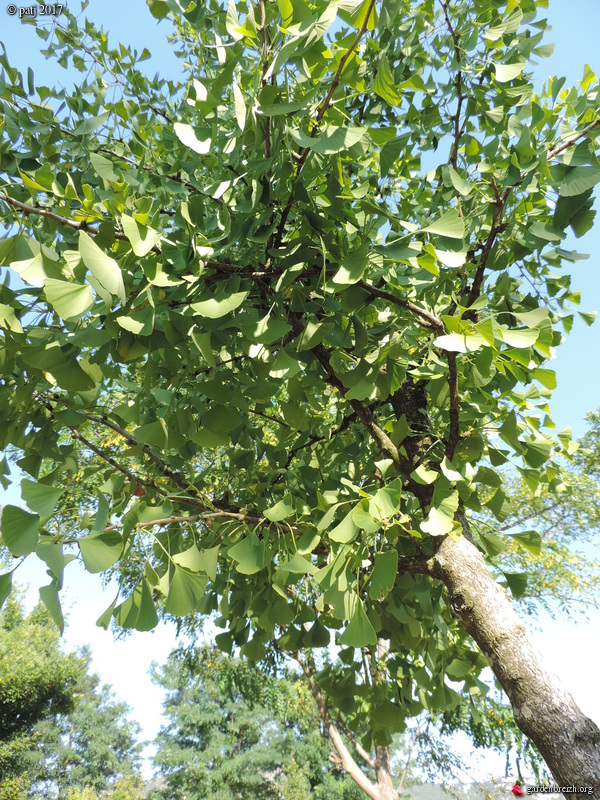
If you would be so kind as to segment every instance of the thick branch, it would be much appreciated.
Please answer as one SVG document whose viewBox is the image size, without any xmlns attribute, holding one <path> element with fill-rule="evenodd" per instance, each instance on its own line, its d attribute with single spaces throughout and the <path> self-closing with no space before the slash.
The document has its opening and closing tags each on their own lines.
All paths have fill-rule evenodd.
<svg viewBox="0 0 600 800">
<path fill-rule="evenodd" d="M 305 662 L 301 659 L 298 653 L 292 653 L 292 657 L 300 664 L 308 683 L 320 716 L 326 728 L 331 741 L 340 758 L 343 768 L 359 787 L 373 800 L 381 800 L 377 785 L 368 779 L 354 759 L 348 749 L 339 731 L 333 722 L 324 697 L 314 678 L 316 671 L 312 654 L 308 655 Z"/>
<path fill-rule="evenodd" d="M 460 437 L 460 408 L 458 382 L 457 359 L 455 352 L 447 352 L 448 370 L 449 398 L 450 429 L 446 447 L 446 455 L 450 460 L 452 458 Z"/>
<path fill-rule="evenodd" d="M 503 193 L 497 197 L 495 205 L 495 211 L 490 231 L 483 247 L 476 273 L 473 282 L 467 303 L 469 307 L 477 300 L 480 294 L 485 272 L 486 265 L 496 238 L 502 227 L 502 216 L 511 191 L 512 187 L 506 187 Z"/>
</svg>

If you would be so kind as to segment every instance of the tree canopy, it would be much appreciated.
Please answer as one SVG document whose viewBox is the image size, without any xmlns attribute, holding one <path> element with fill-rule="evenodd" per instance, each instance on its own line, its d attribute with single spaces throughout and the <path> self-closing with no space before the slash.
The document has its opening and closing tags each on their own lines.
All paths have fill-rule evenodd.
<svg viewBox="0 0 600 800">
<path fill-rule="evenodd" d="M 166 785 L 157 796 L 168 798 L 217 798 L 227 800 L 242 796 L 251 800 L 278 798 L 294 800 L 309 796 L 326 800 L 354 800 L 364 796 L 349 778 L 340 774 L 330 759 L 330 748 L 313 711 L 310 694 L 297 675 L 273 677 L 236 659 L 231 659 L 214 648 L 206 647 L 173 650 L 164 666 L 155 668 L 153 680 L 167 692 L 164 707 L 167 722 L 159 734 L 154 762 Z"/>
<path fill-rule="evenodd" d="M 599 180 L 597 79 L 589 67 L 576 87 L 552 77 L 538 94 L 532 87 L 529 63 L 549 53 L 540 12 L 547 1 L 317 0 L 181 3 L 176 0 L 148 0 L 153 16 L 175 22 L 174 44 L 186 70 L 181 84 L 144 74 L 146 54 L 110 47 L 105 32 L 65 11 L 52 30 L 39 29 L 49 56 L 82 72 L 75 90 L 41 86 L 0 57 L 0 201 L 8 231 L 0 242 L 0 261 L 7 276 L 0 289 L 0 439 L 28 475 L 20 485 L 27 508 L 3 508 L 1 538 L 16 560 L 34 553 L 48 565 L 50 583 L 40 593 L 58 624 L 64 565 L 77 556 L 91 573 L 120 572 L 119 594 L 98 622 L 145 630 L 155 627 L 159 614 L 216 613 L 220 647 L 258 660 L 274 646 L 292 654 L 327 645 L 334 634 L 341 649 L 337 663 L 318 677 L 301 655 L 317 705 L 325 692 L 344 706 L 351 729 L 369 730 L 363 743 L 382 775 L 361 785 L 374 799 L 394 796 L 386 777 L 385 749 L 407 718 L 424 710 L 452 710 L 489 662 L 510 699 L 517 723 L 539 748 L 559 785 L 589 786 L 600 781 L 599 731 L 542 665 L 507 597 L 524 589 L 520 572 L 490 570 L 498 536 L 533 554 L 542 546 L 539 533 L 520 529 L 492 535 L 469 521 L 483 509 L 502 522 L 510 511 L 501 468 L 511 462 L 538 497 L 565 488 L 561 462 L 575 451 L 568 430 L 555 434 L 548 402 L 556 379 L 547 362 L 572 322 L 578 301 L 564 267 L 580 256 L 561 247 L 569 227 L 579 237 L 593 225 L 592 192 Z M 100 489 L 81 517 L 70 487 L 92 477 Z M 9 594 L 12 572 L 0 576 L 0 595 Z M 353 770 L 352 754 L 343 750 L 344 769 Z"/>
<path fill-rule="evenodd" d="M 89 654 L 62 653 L 56 627 L 46 609 L 40 605 L 27 616 L 18 600 L 11 599 L 0 614 L 0 799 L 19 800 L 28 796 L 65 800 L 73 788 L 105 789 L 116 782 L 119 777 L 133 775 L 138 762 L 140 748 L 136 743 L 139 727 L 127 718 L 127 706 L 114 701 L 109 687 L 99 685 L 99 678 L 89 672 Z"/>
</svg>

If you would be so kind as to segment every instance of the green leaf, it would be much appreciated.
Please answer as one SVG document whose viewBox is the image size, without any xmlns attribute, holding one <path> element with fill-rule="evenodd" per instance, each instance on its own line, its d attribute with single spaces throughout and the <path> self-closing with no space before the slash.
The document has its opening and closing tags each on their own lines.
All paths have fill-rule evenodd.
<svg viewBox="0 0 600 800">
<path fill-rule="evenodd" d="M 291 134 L 298 144 L 305 148 L 309 148 L 322 155 L 332 155 L 347 150 L 361 140 L 368 130 L 366 127 L 340 127 L 329 125 L 319 135 L 313 137 L 301 131 L 291 131 Z"/>
<path fill-rule="evenodd" d="M 168 593 L 165 608 L 167 612 L 176 616 L 183 616 L 197 610 L 198 605 L 202 599 L 208 582 L 208 576 L 189 572 L 176 564 L 169 580 Z"/>
<path fill-rule="evenodd" d="M 447 212 L 442 215 L 438 220 L 421 229 L 421 232 L 425 232 L 455 239 L 462 239 L 464 236 L 464 224 L 458 212 L 455 208 L 450 208 Z"/>
<path fill-rule="evenodd" d="M 26 479 L 21 480 L 21 495 L 23 500 L 27 505 L 31 511 L 35 512 L 42 517 L 47 517 L 51 515 L 58 501 L 65 491 L 65 488 L 58 488 Z"/>
<path fill-rule="evenodd" d="M 87 233 L 81 231 L 79 235 L 79 251 L 84 263 L 99 286 L 111 295 L 118 298 L 121 302 L 125 303 L 125 290 L 121 270 L 116 261 L 101 250 Z"/>
<path fill-rule="evenodd" d="M 471 334 L 467 335 L 454 332 L 439 336 L 434 340 L 433 344 L 437 347 L 450 352 L 472 352 L 487 344 L 486 338 L 478 334 Z"/>
<path fill-rule="evenodd" d="M 519 61 L 519 62 L 508 64 L 495 64 L 495 77 L 498 82 L 503 83 L 509 82 L 514 79 L 520 76 L 526 65 L 526 61 Z"/>
<path fill-rule="evenodd" d="M 568 168 L 562 181 L 558 189 L 560 195 L 566 197 L 576 196 L 582 194 L 595 186 L 600 180 L 600 165 L 595 165 L 591 166 L 580 166 Z"/>
<path fill-rule="evenodd" d="M 46 298 L 59 316 L 65 320 L 78 319 L 84 316 L 94 304 L 94 297 L 90 285 L 46 278 L 44 282 L 44 290 Z"/>
<path fill-rule="evenodd" d="M 240 426 L 242 422 L 242 418 L 237 409 L 213 403 L 208 411 L 202 416 L 202 425 L 207 428 L 217 433 L 228 433 L 234 430 Z"/>
<path fill-rule="evenodd" d="M 127 215 L 122 215 L 122 222 L 123 231 L 131 243 L 134 253 L 139 257 L 144 257 L 151 251 L 161 238 L 161 234 L 149 227 L 140 225 L 134 218 Z"/>
<path fill-rule="evenodd" d="M 246 107 L 242 93 L 238 84 L 234 80 L 233 87 L 235 117 L 241 131 L 243 132 L 245 127 L 246 113 Z"/>
<path fill-rule="evenodd" d="M 211 138 L 210 131 L 207 129 L 208 136 L 202 139 L 198 139 L 194 129 L 190 124 L 180 123 L 175 123 L 174 128 L 175 134 L 182 143 L 200 155 L 206 155 L 210 152 L 211 146 Z"/>
<path fill-rule="evenodd" d="M 283 520 L 290 516 L 294 513 L 294 506 L 292 498 L 290 494 L 286 494 L 284 498 L 273 506 L 267 509 L 263 512 L 263 516 L 267 519 L 273 522 L 278 522 Z"/>
<path fill-rule="evenodd" d="M 2 508 L 1 527 L 2 539 L 14 557 L 27 556 L 36 549 L 39 536 L 39 514 L 31 514 L 17 506 L 7 505 Z"/>
<path fill-rule="evenodd" d="M 302 351 L 311 349 L 315 347 L 331 332 L 332 326 L 327 323 L 316 323 L 309 321 L 305 329 L 299 338 L 297 344 L 297 350 Z"/>
<path fill-rule="evenodd" d="M 270 555 L 265 546 L 264 542 L 260 541 L 255 533 L 251 533 L 241 541 L 230 548 L 227 555 L 236 562 L 236 568 L 238 572 L 247 575 L 255 574 L 264 568 L 270 559 Z"/>
<path fill-rule="evenodd" d="M 402 95 L 398 90 L 395 84 L 388 60 L 385 54 L 380 59 L 375 80 L 372 86 L 373 91 L 388 103 L 393 106 L 400 106 L 402 102 Z"/>
<path fill-rule="evenodd" d="M 542 542 L 540 534 L 536 531 L 524 531 L 509 535 L 523 547 L 534 556 L 538 556 L 540 552 Z"/>
<path fill-rule="evenodd" d="M 97 573 L 105 571 L 118 561 L 123 550 L 123 541 L 121 535 L 116 531 L 108 531 L 98 535 L 81 538 L 78 542 L 83 562 L 87 571 L 91 573 Z"/>
<path fill-rule="evenodd" d="M 527 348 L 531 346 L 538 340 L 539 330 L 533 328 L 521 329 L 514 329 L 510 330 L 503 325 L 501 331 L 502 340 L 511 347 L 520 348 Z"/>
<path fill-rule="evenodd" d="M 349 253 L 343 260 L 342 264 L 332 279 L 332 284 L 345 286 L 352 285 L 358 282 L 362 277 L 369 263 L 366 249 L 362 249 L 355 253 Z"/>
<path fill-rule="evenodd" d="M 387 177 L 396 161 L 406 146 L 407 140 L 406 136 L 401 136 L 390 140 L 381 147 L 380 154 L 380 173 L 382 178 Z"/>
<path fill-rule="evenodd" d="M 158 618 L 152 596 L 152 588 L 144 577 L 137 586 L 131 596 L 114 609 L 113 615 L 118 625 L 126 629 L 134 629 L 140 631 L 152 630 L 158 623 Z"/>
<path fill-rule="evenodd" d="M 13 571 L 0 575 L 0 609 L 9 596 L 11 592 L 12 588 L 12 577 Z"/>
<path fill-rule="evenodd" d="M 467 197 L 473 189 L 473 184 L 459 174 L 456 170 L 451 167 L 448 167 L 449 176 L 453 186 L 463 197 Z"/>
<path fill-rule="evenodd" d="M 377 516 L 382 520 L 388 519 L 393 516 L 399 511 L 402 497 L 402 480 L 398 478 L 379 489 L 369 502 L 369 509 L 373 516 Z"/>
<path fill-rule="evenodd" d="M 378 600 L 385 598 L 393 588 L 398 571 L 398 553 L 395 549 L 380 553 L 376 553 L 374 559 L 374 568 L 371 577 L 369 592 L 371 599 Z"/>
<path fill-rule="evenodd" d="M 439 481 L 434 492 L 433 503 L 428 515 L 427 520 L 420 525 L 421 530 L 433 536 L 440 536 L 450 533 L 454 526 L 454 514 L 457 512 L 459 499 L 457 490 L 449 491 L 438 491 Z"/>
<path fill-rule="evenodd" d="M 99 153 L 90 153 L 90 161 L 93 167 L 99 176 L 109 181 L 116 182 L 120 180 L 119 174 L 115 171 L 115 167 L 112 161 Z"/>
<path fill-rule="evenodd" d="M 317 570 L 315 566 L 306 558 L 299 553 L 297 551 L 291 559 L 281 565 L 279 569 L 295 574 L 314 574 Z"/>
<path fill-rule="evenodd" d="M 352 647 L 358 648 L 377 644 L 377 635 L 365 611 L 362 600 L 358 599 L 354 613 L 348 625 L 339 640 L 341 644 Z"/>
<path fill-rule="evenodd" d="M 65 564 L 71 559 L 75 559 L 75 555 L 70 555 L 65 558 L 62 544 L 45 541 L 39 543 L 35 551 L 37 556 L 46 563 L 52 573 L 57 580 L 60 588 L 62 588 L 63 576 Z"/>
<path fill-rule="evenodd" d="M 528 577 L 526 573 L 512 573 L 503 571 L 503 574 L 506 580 L 508 586 L 513 596 L 517 600 L 519 599 L 526 593 Z"/>
<path fill-rule="evenodd" d="M 379 518 L 379 514 L 376 513 L 377 518 L 376 520 L 371 512 L 370 501 L 366 499 L 358 503 L 351 512 L 353 523 L 367 533 L 374 533 L 380 530 L 382 524 Z"/>
<path fill-rule="evenodd" d="M 347 544 L 355 540 L 358 534 L 359 530 L 353 518 L 354 511 L 349 511 L 339 524 L 329 531 L 328 536 L 331 541 Z"/>
<path fill-rule="evenodd" d="M 309 630 L 304 635 L 302 638 L 302 646 L 304 647 L 317 648 L 329 646 L 331 637 L 328 628 L 317 619 Z"/>
<path fill-rule="evenodd" d="M 58 582 L 55 578 L 50 584 L 39 589 L 40 598 L 46 607 L 62 635 L 64 629 L 64 619 L 58 593 L 59 586 Z"/>
<path fill-rule="evenodd" d="M 509 499 L 504 491 L 500 487 L 485 505 L 493 512 L 493 513 L 499 521 L 503 521 L 507 518 L 511 511 L 511 507 Z"/>
<path fill-rule="evenodd" d="M 238 308 L 248 296 L 249 292 L 237 292 L 230 295 L 224 295 L 220 297 L 215 297 L 191 304 L 191 308 L 199 315 L 207 318 L 216 319 L 222 317 Z"/>
</svg>

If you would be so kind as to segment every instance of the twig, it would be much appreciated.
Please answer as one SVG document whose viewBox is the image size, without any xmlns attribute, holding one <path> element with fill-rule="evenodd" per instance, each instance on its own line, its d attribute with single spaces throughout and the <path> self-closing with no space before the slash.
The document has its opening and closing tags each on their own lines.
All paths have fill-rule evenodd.
<svg viewBox="0 0 600 800">
<path fill-rule="evenodd" d="M 315 138 L 321 122 L 331 101 L 333 95 L 339 83 L 344 68 L 348 60 L 358 45 L 368 27 L 369 19 L 375 5 L 376 0 L 370 0 L 362 25 L 352 43 L 340 61 L 329 90 L 325 98 L 319 106 L 314 123 L 310 132 L 310 137 Z M 282 241 L 285 228 L 289 214 L 294 203 L 294 194 L 292 190 L 282 214 L 275 238 L 275 247 L 279 247 Z M 295 177 L 297 179 L 305 163 L 311 148 L 306 146 L 299 155 Z"/>
<path fill-rule="evenodd" d="M 555 147 L 548 151 L 547 157 L 550 159 L 555 157 L 576 143 L 597 127 L 600 127 L 600 118 L 587 125 L 581 132 L 580 132 L 570 139 Z"/>
<path fill-rule="evenodd" d="M 441 319 L 436 315 L 421 308 L 410 301 L 377 288 L 361 280 L 356 284 L 362 288 L 373 296 L 384 299 L 409 311 L 419 317 L 421 324 L 428 328 L 432 328 L 440 333 L 445 333 L 445 328 Z"/>
</svg>

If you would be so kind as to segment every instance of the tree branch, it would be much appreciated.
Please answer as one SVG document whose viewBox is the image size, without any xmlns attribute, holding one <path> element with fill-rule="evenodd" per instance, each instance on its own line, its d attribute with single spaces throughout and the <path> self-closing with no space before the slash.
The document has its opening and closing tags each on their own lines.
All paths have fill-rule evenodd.
<svg viewBox="0 0 600 800">
<path fill-rule="evenodd" d="M 456 112 L 453 118 L 454 122 L 454 131 L 453 142 L 449 162 L 454 169 L 457 169 L 458 153 L 460 140 L 464 131 L 464 124 L 461 128 L 460 119 L 462 112 L 462 105 L 465 98 L 463 94 L 462 57 L 460 46 L 460 38 L 454 28 L 450 19 L 447 0 L 439 0 L 443 10 L 445 19 L 453 44 L 454 51 L 457 62 L 459 66 L 455 83 L 457 94 L 457 107 Z"/>
<path fill-rule="evenodd" d="M 457 358 L 455 352 L 447 352 L 448 372 L 449 396 L 450 429 L 446 447 L 446 455 L 448 459 L 452 459 L 460 437 L 460 411 L 458 383 Z"/>
<path fill-rule="evenodd" d="M 100 416 L 83 412 L 83 416 L 91 422 L 95 422 L 109 428 L 120 435 L 130 445 L 136 447 L 141 447 L 143 452 L 157 465 L 162 474 L 186 492 L 189 492 L 191 488 L 198 499 L 202 499 L 200 494 L 197 489 L 184 480 L 182 476 L 172 470 L 152 449 L 149 445 L 142 443 L 129 432 L 118 425 L 111 420 L 105 415 Z M 202 504 L 207 505 L 204 499 Z"/>
<path fill-rule="evenodd" d="M 333 95 L 339 83 L 344 68 L 348 60 L 358 45 L 368 26 L 369 19 L 375 5 L 376 0 L 370 0 L 363 23 L 354 40 L 340 61 L 328 92 L 318 109 L 315 121 L 310 132 L 310 137 L 315 138 L 321 122 L 331 101 Z M 288 217 L 294 202 L 294 194 L 292 189 L 282 215 L 277 230 L 274 242 L 274 247 L 279 247 L 282 241 Z M 295 178 L 297 179 L 309 155 L 311 148 L 307 146 L 300 154 L 298 159 Z"/>
<path fill-rule="evenodd" d="M 358 786 L 363 791 L 373 800 L 380 800 L 380 794 L 377 785 L 370 780 L 363 772 L 350 753 L 339 731 L 333 722 L 324 697 L 314 678 L 316 671 L 313 656 L 309 653 L 304 662 L 297 652 L 290 654 L 299 664 L 304 672 L 320 716 L 326 728 L 331 741 L 340 758 L 342 767 Z"/>
<path fill-rule="evenodd" d="M 86 438 L 74 427 L 68 426 L 74 438 L 82 443 L 103 460 L 109 464 L 115 469 L 123 474 L 132 482 L 145 486 L 160 495 L 166 497 L 167 493 L 159 487 L 152 481 L 141 478 L 134 473 L 128 470 L 120 464 L 113 458 L 91 442 Z"/>
<path fill-rule="evenodd" d="M 421 308 L 412 302 L 375 287 L 360 279 L 357 285 L 370 293 L 373 297 L 377 297 L 399 306 L 410 312 L 418 317 L 421 324 L 425 327 L 434 329 L 439 333 L 444 333 L 445 329 L 444 325 L 440 318 L 435 314 Z"/>
<path fill-rule="evenodd" d="M 580 132 L 570 139 L 567 140 L 559 145 L 557 145 L 548 152 L 547 157 L 550 159 L 555 157 L 563 152 L 570 147 L 575 144 L 593 130 L 598 127 L 600 127 L 600 119 L 597 119 L 583 128 L 581 132 Z"/>
<path fill-rule="evenodd" d="M 477 300 L 480 294 L 485 272 L 486 265 L 496 238 L 502 227 L 502 216 L 507 202 L 513 187 L 506 187 L 503 193 L 497 196 L 495 204 L 496 208 L 492 222 L 491 228 L 482 250 L 478 265 L 469 296 L 466 306 L 470 307 Z"/>
</svg>

